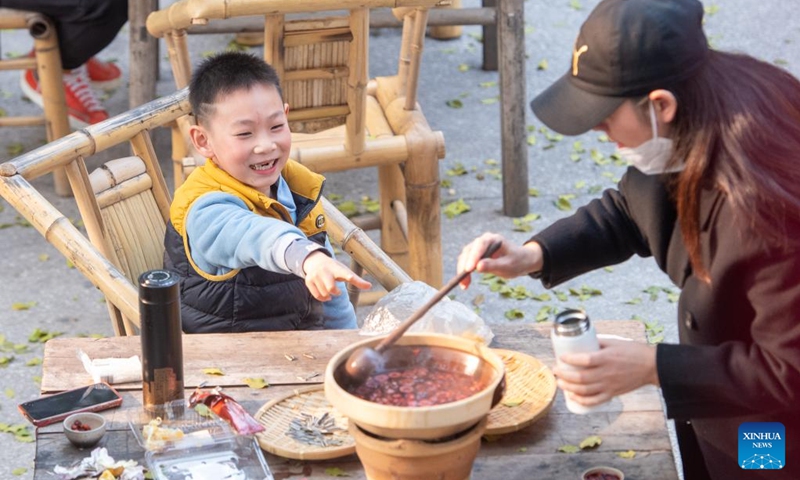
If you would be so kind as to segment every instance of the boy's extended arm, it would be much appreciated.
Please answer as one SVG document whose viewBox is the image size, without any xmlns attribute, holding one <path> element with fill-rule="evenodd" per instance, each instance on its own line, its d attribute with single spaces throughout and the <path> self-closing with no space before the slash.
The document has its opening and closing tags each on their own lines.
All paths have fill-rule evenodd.
<svg viewBox="0 0 800 480">
<path fill-rule="evenodd" d="M 196 200 L 188 212 L 185 227 L 188 236 L 192 259 L 199 268 L 210 274 L 221 275 L 238 268 L 245 268 L 257 265 L 265 270 L 305 277 L 302 267 L 303 261 L 310 252 L 320 250 L 329 255 L 325 248 L 307 239 L 301 230 L 288 222 L 255 214 L 249 210 L 241 199 L 229 194 L 215 192 L 205 194 Z"/>
</svg>

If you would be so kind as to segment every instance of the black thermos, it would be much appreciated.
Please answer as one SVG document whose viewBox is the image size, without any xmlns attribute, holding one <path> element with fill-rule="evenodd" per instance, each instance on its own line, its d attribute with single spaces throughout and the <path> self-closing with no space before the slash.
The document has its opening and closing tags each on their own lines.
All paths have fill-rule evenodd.
<svg viewBox="0 0 800 480">
<path fill-rule="evenodd" d="M 141 322 L 142 361 L 143 375 L 143 401 L 145 406 L 159 405 L 175 400 L 184 400 L 184 384 L 182 346 L 182 337 L 178 275 L 168 270 L 152 270 L 144 273 L 139 277 L 139 306 Z"/>
</svg>

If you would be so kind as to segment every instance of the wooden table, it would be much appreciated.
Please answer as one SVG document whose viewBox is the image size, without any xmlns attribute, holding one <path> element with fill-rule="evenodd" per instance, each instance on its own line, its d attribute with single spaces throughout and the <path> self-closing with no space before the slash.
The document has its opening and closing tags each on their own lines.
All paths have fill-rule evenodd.
<svg viewBox="0 0 800 480">
<path fill-rule="evenodd" d="M 581 416 L 568 413 L 560 391 L 553 406 L 545 417 L 523 430 L 483 442 L 473 470 L 473 479 L 578 479 L 581 472 L 593 465 L 609 465 L 623 470 L 626 480 L 675 480 L 677 476 L 658 389 L 646 387 L 614 399 L 595 413 Z M 316 331 L 237 334 L 185 335 L 183 345 L 186 394 L 203 381 L 221 385 L 252 414 L 265 403 L 303 385 L 321 382 L 327 361 L 335 352 L 362 338 L 355 331 Z M 45 345 L 42 385 L 42 393 L 52 393 L 92 383 L 75 354 L 79 348 L 93 358 L 126 357 L 140 353 L 139 337 L 116 337 L 100 339 L 78 338 L 52 339 Z M 141 406 L 141 384 L 118 385 L 124 396 L 123 408 L 103 412 L 109 421 L 109 432 L 101 442 L 115 459 L 132 459 L 142 462 L 143 453 L 127 426 L 125 409 Z M 64 436 L 60 424 L 37 429 L 34 479 L 52 479 L 50 473 L 57 464 L 66 466 L 88 455 L 90 451 L 75 449 Z M 496 336 L 492 346 L 526 352 L 552 366 L 554 362 L 547 324 L 493 325 Z M 327 479 L 326 468 L 337 467 L 348 473 L 350 479 L 364 479 L 364 474 L 355 455 L 323 462 L 299 462 L 267 454 L 266 458 L 276 479 L 296 478 Z M 599 332 L 644 340 L 644 328 L 640 321 L 597 321 Z M 560 453 L 556 449 L 565 444 L 576 445 L 588 435 L 599 435 L 603 442 L 598 448 L 573 454 Z M 248 377 L 265 378 L 272 386 L 261 391 L 245 387 L 241 380 Z M 212 377 L 202 373 L 201 368 L 220 368 L 226 375 Z M 630 450 L 637 452 L 634 459 L 623 459 L 616 454 Z M 293 355 L 297 360 L 289 362 L 284 354 Z M 316 358 L 305 357 L 302 353 L 312 353 Z"/>
</svg>

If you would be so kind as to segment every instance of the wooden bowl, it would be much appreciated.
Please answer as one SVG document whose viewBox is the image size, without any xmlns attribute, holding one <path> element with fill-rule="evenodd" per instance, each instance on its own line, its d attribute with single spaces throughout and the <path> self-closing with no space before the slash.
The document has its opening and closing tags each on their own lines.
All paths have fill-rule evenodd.
<svg viewBox="0 0 800 480">
<path fill-rule="evenodd" d="M 395 346 L 385 352 L 388 369 L 413 367 L 416 363 L 401 365 L 409 356 L 400 352 L 410 350 L 408 346 L 429 348 L 434 362 L 440 358 L 446 358 L 449 365 L 454 365 L 462 371 L 480 377 L 483 387 L 479 392 L 461 400 L 432 406 L 393 406 L 376 403 L 359 398 L 346 390 L 349 378 L 344 371 L 344 364 L 355 349 L 364 346 L 375 346 L 382 338 L 371 338 L 354 344 L 337 353 L 327 365 L 324 382 L 325 392 L 328 401 L 340 412 L 363 429 L 381 437 L 411 439 L 438 439 L 459 433 L 473 426 L 483 419 L 502 396 L 504 385 L 504 365 L 502 359 L 490 349 L 480 342 L 459 337 L 437 334 L 409 333 L 400 338 Z M 394 349 L 401 353 L 393 354 Z"/>
</svg>

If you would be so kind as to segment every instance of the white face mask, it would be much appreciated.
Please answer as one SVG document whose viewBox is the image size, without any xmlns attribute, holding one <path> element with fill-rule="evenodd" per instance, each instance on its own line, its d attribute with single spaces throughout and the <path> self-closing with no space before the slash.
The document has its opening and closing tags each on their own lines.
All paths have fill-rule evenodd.
<svg viewBox="0 0 800 480">
<path fill-rule="evenodd" d="M 671 157 L 673 152 L 673 142 L 671 139 L 658 136 L 656 119 L 654 107 L 652 101 L 649 101 L 649 112 L 653 134 L 653 138 L 646 141 L 637 147 L 633 148 L 624 147 L 619 149 L 619 155 L 630 164 L 645 174 L 650 175 L 676 172 L 681 171 L 684 167 L 683 163 L 668 169 L 667 164 Z"/>
</svg>

